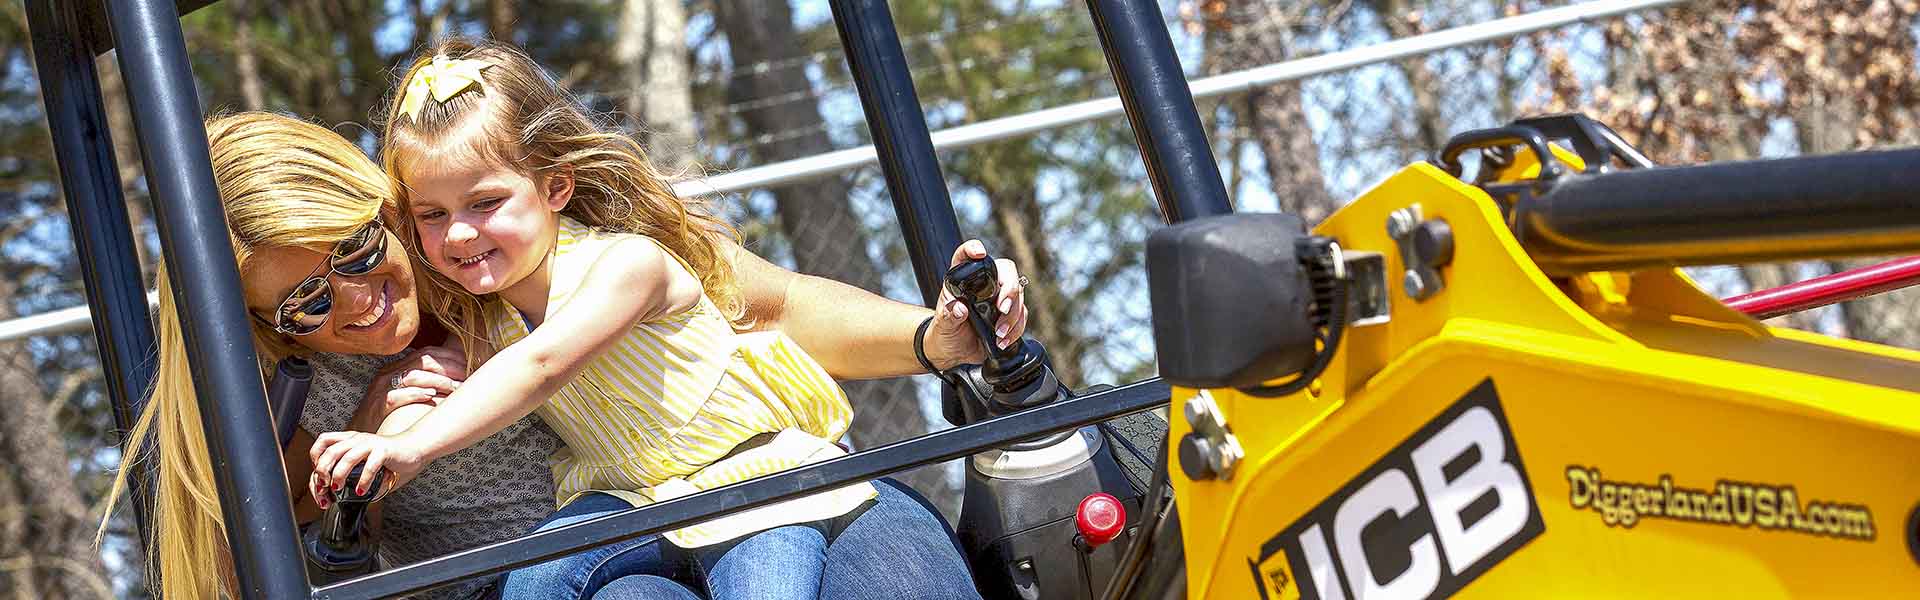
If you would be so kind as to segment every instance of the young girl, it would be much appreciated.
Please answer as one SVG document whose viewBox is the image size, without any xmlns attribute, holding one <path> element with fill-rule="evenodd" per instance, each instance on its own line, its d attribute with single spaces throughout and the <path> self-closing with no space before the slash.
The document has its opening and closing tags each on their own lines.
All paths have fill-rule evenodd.
<svg viewBox="0 0 1920 600">
<path fill-rule="evenodd" d="M 734 324 L 744 313 L 735 276 L 722 250 L 731 228 L 674 197 L 629 138 L 602 130 L 524 54 L 508 46 L 451 40 L 426 53 L 410 69 L 387 126 L 384 164 L 401 186 L 405 246 L 428 267 L 428 301 L 480 363 L 463 385 L 411 428 L 392 436 L 352 433 L 323 434 L 312 448 L 316 486 L 338 488 L 355 465 L 387 470 L 402 484 L 435 459 L 465 447 L 534 410 L 568 445 L 552 461 L 561 506 L 594 491 L 636 506 L 674 498 L 846 454 L 836 442 L 850 423 L 851 409 L 838 386 L 818 363 L 780 332 L 736 333 Z M 832 534 L 873 503 L 876 486 L 861 483 L 687 527 L 664 535 L 703 571 L 715 598 L 741 588 L 739 582 L 718 581 L 714 566 L 720 554 L 751 546 L 758 560 L 818 573 Z M 749 542 L 792 525 L 820 531 L 815 547 Z M 757 593 L 787 589 L 811 599 L 808 586 L 759 586 Z M 740 577 L 766 577 L 740 568 Z"/>
</svg>

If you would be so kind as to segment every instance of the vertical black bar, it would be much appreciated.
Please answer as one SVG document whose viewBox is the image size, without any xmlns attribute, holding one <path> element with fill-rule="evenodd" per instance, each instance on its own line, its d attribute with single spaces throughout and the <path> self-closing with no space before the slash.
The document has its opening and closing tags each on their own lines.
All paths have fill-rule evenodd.
<svg viewBox="0 0 1920 600">
<path fill-rule="evenodd" d="M 1191 94 L 1156 3 L 1137 0 L 1087 0 L 1093 21 L 1133 130 L 1164 217 L 1171 223 L 1195 218 L 1232 212 L 1225 187 Z"/>
<path fill-rule="evenodd" d="M 937 300 L 951 254 L 961 241 L 958 224 L 888 6 L 884 0 L 832 0 L 831 7 L 849 66 L 861 98 L 865 114 L 926 304 L 931 305 Z"/>
<path fill-rule="evenodd" d="M 97 75 L 83 17 L 76 3 L 28 0 L 27 15 L 41 91 L 73 237 L 78 250 L 105 383 L 120 436 L 130 431 L 143 403 L 145 388 L 152 376 L 154 338 L 133 233 L 121 191 Z M 148 538 L 148 504 L 153 494 L 147 469 L 130 473 L 135 520 L 143 545 Z"/>
<path fill-rule="evenodd" d="M 196 388 L 242 598 L 292 598 L 309 596 L 280 455 L 247 322 L 238 272 L 213 178 L 195 87 L 175 6 L 168 0 L 113 0 L 108 15 L 155 206 L 158 226 Z"/>
</svg>

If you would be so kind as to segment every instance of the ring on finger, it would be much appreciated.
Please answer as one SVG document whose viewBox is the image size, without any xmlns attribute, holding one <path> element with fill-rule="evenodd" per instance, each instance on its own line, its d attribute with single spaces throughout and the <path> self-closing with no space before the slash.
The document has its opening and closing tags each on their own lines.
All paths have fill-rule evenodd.
<svg viewBox="0 0 1920 600">
<path fill-rule="evenodd" d="M 1018 285 L 1022 288 L 1024 288 L 1028 286 L 1030 282 L 1028 277 L 1025 275 L 1020 275 L 1017 281 Z"/>
<path fill-rule="evenodd" d="M 404 373 L 397 373 L 390 380 L 390 389 L 398 389 L 404 386 L 403 381 Z"/>
</svg>

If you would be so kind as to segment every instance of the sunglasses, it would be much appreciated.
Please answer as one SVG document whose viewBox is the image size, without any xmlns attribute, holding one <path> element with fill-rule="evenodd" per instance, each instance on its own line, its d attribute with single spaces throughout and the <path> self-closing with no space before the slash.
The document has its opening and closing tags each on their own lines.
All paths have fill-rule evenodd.
<svg viewBox="0 0 1920 600">
<path fill-rule="evenodd" d="M 386 230 L 377 218 L 353 236 L 336 243 L 326 263 L 300 282 L 280 304 L 272 323 L 254 314 L 256 319 L 272 326 L 275 331 L 295 336 L 304 336 L 318 331 L 325 323 L 332 310 L 333 294 L 328 277 L 332 274 L 355 277 L 367 275 L 385 260 L 387 241 Z"/>
</svg>

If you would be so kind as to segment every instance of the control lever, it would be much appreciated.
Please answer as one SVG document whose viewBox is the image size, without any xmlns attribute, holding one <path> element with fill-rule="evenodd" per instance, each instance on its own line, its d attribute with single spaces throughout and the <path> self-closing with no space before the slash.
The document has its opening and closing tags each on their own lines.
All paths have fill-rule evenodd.
<svg viewBox="0 0 1920 600">
<path fill-rule="evenodd" d="M 1004 348 L 996 347 L 993 325 L 1002 315 L 995 304 L 998 295 L 999 277 L 992 256 L 966 261 L 950 269 L 944 280 L 945 288 L 969 307 L 968 320 L 978 339 L 985 345 L 986 358 L 982 366 L 964 365 L 948 371 L 951 380 L 957 380 L 962 391 L 989 417 L 1007 414 L 1069 397 L 1069 392 L 1059 384 L 1051 370 L 1046 350 L 1037 341 L 1023 337 Z"/>
<path fill-rule="evenodd" d="M 306 559 L 309 578 L 315 584 L 324 585 L 373 572 L 375 544 L 370 538 L 366 520 L 368 507 L 380 496 L 387 472 L 383 469 L 375 475 L 365 494 L 355 493 L 364 468 L 357 466 L 348 477 L 342 488 L 333 493 L 333 501 L 320 519 L 308 527 L 303 537 L 302 546 Z"/>
</svg>

